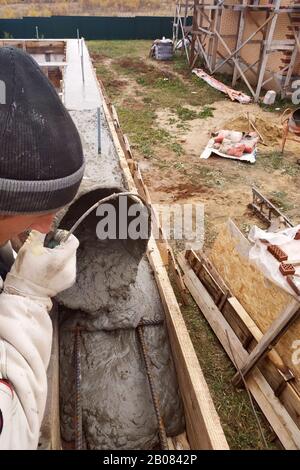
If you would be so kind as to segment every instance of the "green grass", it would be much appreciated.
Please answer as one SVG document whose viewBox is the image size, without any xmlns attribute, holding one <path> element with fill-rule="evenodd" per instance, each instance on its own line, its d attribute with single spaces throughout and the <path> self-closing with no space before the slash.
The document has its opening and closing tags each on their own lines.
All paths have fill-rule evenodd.
<svg viewBox="0 0 300 470">
<path fill-rule="evenodd" d="M 155 112 L 147 107 L 143 107 L 139 109 L 133 109 L 129 108 L 117 107 L 121 125 L 124 130 L 130 137 L 133 144 L 145 158 L 151 158 L 155 157 L 155 149 L 157 145 L 168 145 L 166 146 L 177 145 L 172 140 L 171 136 L 168 132 L 153 125 L 156 118 Z M 174 147 L 173 150 L 178 152 L 179 149 Z"/>
<path fill-rule="evenodd" d="M 182 312 L 196 352 L 199 361 L 210 390 L 216 409 L 220 417 L 223 429 L 229 445 L 232 450 L 260 449 L 264 449 L 264 445 L 262 441 L 254 415 L 250 404 L 248 396 L 245 390 L 236 390 L 231 383 L 235 370 L 219 342 L 214 333 L 192 299 L 190 299 L 189 305 L 181 307 Z M 270 449 L 276 449 L 275 444 L 271 442 L 273 435 L 260 410 L 256 408 L 262 427 Z M 180 302 L 180 295 L 178 298 Z"/>
<path fill-rule="evenodd" d="M 294 208 L 294 205 L 289 202 L 288 198 L 288 194 L 284 191 L 273 191 L 271 194 L 270 201 L 279 209 L 283 211 L 288 211 Z"/>
<path fill-rule="evenodd" d="M 118 58 L 123 56 L 138 57 L 142 55 L 147 56 L 151 47 L 152 41 L 144 40 L 130 40 L 126 41 L 118 40 L 105 40 L 100 41 L 89 41 L 87 42 L 89 50 L 93 54 L 100 54 L 109 58 Z"/>
<path fill-rule="evenodd" d="M 198 113 L 198 117 L 201 119 L 205 119 L 209 117 L 213 117 L 213 112 L 215 108 L 207 106 L 204 106 L 202 110 Z"/>
<path fill-rule="evenodd" d="M 267 170 L 279 170 L 282 175 L 296 176 L 300 176 L 300 166 L 295 162 L 290 162 L 280 151 L 274 151 L 269 153 L 259 153 L 257 161 L 257 164 Z"/>
<path fill-rule="evenodd" d="M 198 117 L 198 113 L 195 111 L 188 108 L 186 108 L 182 106 L 177 106 L 176 110 L 177 116 L 178 114 L 179 119 L 184 121 L 193 120 L 197 118 Z"/>
<path fill-rule="evenodd" d="M 153 61 L 148 58 L 151 41 L 89 41 L 88 46 L 94 61 L 98 77 L 102 80 L 109 96 L 118 110 L 122 126 L 141 155 L 147 158 L 154 158 L 158 148 L 163 146 L 172 151 L 175 157 L 180 157 L 183 153 L 182 147 L 171 134 L 157 127 L 156 122 L 156 110 L 169 108 L 176 112 L 180 121 L 177 125 L 179 129 L 187 130 L 185 121 L 197 118 L 206 118 L 212 115 L 212 109 L 209 104 L 222 97 L 221 94 L 190 74 L 184 57 L 176 56 L 174 62 L 160 63 Z M 127 85 L 135 88 L 136 99 L 129 101 L 124 91 Z M 195 106 L 200 110 L 189 110 L 184 104 Z M 140 106 L 136 106 L 139 101 Z"/>
<path fill-rule="evenodd" d="M 176 107 L 176 112 L 178 116 L 178 118 L 182 121 L 187 121 L 197 119 L 205 119 L 209 117 L 213 117 L 213 112 L 214 108 L 208 106 L 204 106 L 202 110 L 200 112 L 187 108 L 183 106 L 180 105 Z"/>
</svg>

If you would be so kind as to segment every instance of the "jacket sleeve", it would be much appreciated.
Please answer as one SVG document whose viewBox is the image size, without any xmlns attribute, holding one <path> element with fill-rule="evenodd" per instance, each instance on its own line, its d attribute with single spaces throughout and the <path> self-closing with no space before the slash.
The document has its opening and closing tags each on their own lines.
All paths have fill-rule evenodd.
<svg viewBox="0 0 300 470">
<path fill-rule="evenodd" d="M 11 292 L 0 294 L 0 379 L 4 379 L 0 384 L 0 408 L 2 416 L 2 431 L 0 435 L 0 449 L 21 450 L 37 449 L 40 430 L 45 408 L 47 392 L 47 369 L 50 359 L 52 339 L 52 323 L 49 315 L 52 305 L 50 298 L 28 298 Z M 12 392 L 5 383 L 6 379 L 12 387 Z"/>
</svg>

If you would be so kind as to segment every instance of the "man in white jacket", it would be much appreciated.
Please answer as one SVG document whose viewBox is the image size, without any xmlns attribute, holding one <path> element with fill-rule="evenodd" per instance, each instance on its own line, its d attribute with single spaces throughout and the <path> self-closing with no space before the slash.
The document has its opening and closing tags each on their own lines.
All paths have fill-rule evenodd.
<svg viewBox="0 0 300 470">
<path fill-rule="evenodd" d="M 45 234 L 50 231 L 54 217 L 58 210 L 71 202 L 76 194 L 83 176 L 84 166 L 81 142 L 75 126 L 53 87 L 30 56 L 16 48 L 4 47 L 0 49 L 0 83 L 4 83 L 5 97 L 0 100 L 0 390 L 0 450 L 37 449 L 47 392 L 47 369 L 50 357 L 52 338 L 52 324 L 49 314 L 52 307 L 51 298 L 74 283 L 76 272 L 76 252 L 79 241 L 73 236 L 52 250 L 44 246 Z M 15 259 L 8 240 L 25 231 L 32 231 Z"/>
</svg>

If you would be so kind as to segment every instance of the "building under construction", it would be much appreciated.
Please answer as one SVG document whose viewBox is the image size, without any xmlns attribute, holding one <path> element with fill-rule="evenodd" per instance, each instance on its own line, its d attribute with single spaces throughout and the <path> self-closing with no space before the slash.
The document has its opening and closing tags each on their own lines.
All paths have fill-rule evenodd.
<svg viewBox="0 0 300 470">
<path fill-rule="evenodd" d="M 209 74 L 220 72 L 230 73 L 232 77 L 232 86 L 236 85 L 238 81 L 244 82 L 253 97 L 257 101 L 263 89 L 273 89 L 281 92 L 281 97 L 287 97 L 291 95 L 293 88 L 293 81 L 299 77 L 300 23 L 300 5 L 298 0 L 273 0 L 269 3 L 265 0 L 197 0 L 193 2 L 178 2 L 176 9 L 174 25 L 174 33 L 175 39 L 182 35 L 191 40 L 191 50 L 186 49 L 191 69 L 201 62 Z M 194 17 L 191 26 L 190 22 L 190 16 Z"/>
</svg>

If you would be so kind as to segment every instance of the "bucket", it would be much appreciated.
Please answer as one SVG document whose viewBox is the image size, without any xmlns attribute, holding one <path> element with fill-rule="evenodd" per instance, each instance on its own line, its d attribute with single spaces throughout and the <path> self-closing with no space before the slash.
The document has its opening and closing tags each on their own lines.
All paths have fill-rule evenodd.
<svg viewBox="0 0 300 470">
<path fill-rule="evenodd" d="M 289 130 L 294 133 L 300 135 L 300 108 L 298 108 L 290 115 L 289 122 Z"/>
</svg>

